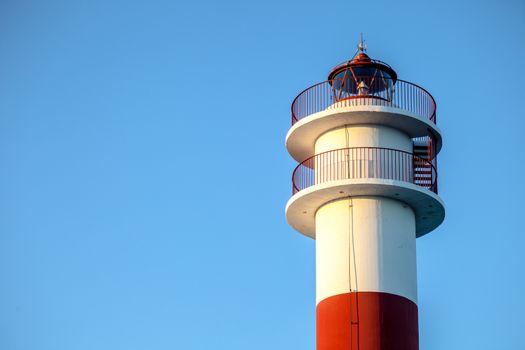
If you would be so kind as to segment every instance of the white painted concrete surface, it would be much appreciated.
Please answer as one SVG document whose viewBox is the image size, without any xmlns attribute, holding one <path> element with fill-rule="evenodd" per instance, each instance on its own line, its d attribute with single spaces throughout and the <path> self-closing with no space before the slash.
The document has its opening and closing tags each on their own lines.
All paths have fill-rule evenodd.
<svg viewBox="0 0 525 350">
<path fill-rule="evenodd" d="M 412 140 L 407 134 L 391 127 L 376 125 L 349 125 L 330 130 L 324 133 L 318 137 L 315 143 L 315 154 L 342 148 L 357 147 L 373 147 L 390 148 L 407 152 L 412 153 Z"/>
<path fill-rule="evenodd" d="M 415 222 L 414 213 L 409 206 L 396 200 L 378 197 L 358 197 L 338 200 L 322 206 L 316 213 L 317 303 L 328 297 L 352 291 L 365 291 L 384 292 L 403 296 L 417 303 Z"/>
</svg>

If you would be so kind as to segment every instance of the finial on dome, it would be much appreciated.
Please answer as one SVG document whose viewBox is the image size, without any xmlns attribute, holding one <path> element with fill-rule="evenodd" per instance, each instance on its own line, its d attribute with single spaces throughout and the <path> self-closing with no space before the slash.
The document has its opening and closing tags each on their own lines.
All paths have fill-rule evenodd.
<svg viewBox="0 0 525 350">
<path fill-rule="evenodd" d="M 365 52 L 367 50 L 367 46 L 364 41 L 363 38 L 363 34 L 361 31 L 360 37 L 360 41 L 357 47 L 360 52 Z"/>
</svg>

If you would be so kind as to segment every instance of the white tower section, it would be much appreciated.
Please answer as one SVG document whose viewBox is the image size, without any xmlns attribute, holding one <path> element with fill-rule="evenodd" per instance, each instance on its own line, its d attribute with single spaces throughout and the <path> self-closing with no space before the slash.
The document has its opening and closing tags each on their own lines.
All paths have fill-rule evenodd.
<svg viewBox="0 0 525 350">
<path fill-rule="evenodd" d="M 385 63 L 370 59 L 362 50 L 354 59 L 336 67 L 329 76 L 329 80 L 305 90 L 294 101 L 292 108 L 292 126 L 286 137 L 286 146 L 291 156 L 300 163 L 293 175 L 293 195 L 286 205 L 286 216 L 290 225 L 300 232 L 316 240 L 317 350 L 354 349 L 402 349 L 418 350 L 416 255 L 416 238 L 430 232 L 443 221 L 445 213 L 443 203 L 437 194 L 436 156 L 441 146 L 441 131 L 436 127 L 435 102 L 431 95 L 421 87 L 398 79 L 396 73 Z"/>
</svg>

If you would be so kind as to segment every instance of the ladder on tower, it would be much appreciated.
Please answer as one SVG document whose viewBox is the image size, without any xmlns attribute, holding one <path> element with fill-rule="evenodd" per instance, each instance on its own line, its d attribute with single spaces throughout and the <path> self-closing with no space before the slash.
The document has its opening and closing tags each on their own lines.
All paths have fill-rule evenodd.
<svg viewBox="0 0 525 350">
<path fill-rule="evenodd" d="M 414 184 L 430 189 L 431 189 L 434 181 L 433 176 L 433 170 L 430 157 L 429 151 L 430 147 L 429 147 L 428 143 L 422 140 L 414 140 L 413 145 L 413 154 Z"/>
</svg>

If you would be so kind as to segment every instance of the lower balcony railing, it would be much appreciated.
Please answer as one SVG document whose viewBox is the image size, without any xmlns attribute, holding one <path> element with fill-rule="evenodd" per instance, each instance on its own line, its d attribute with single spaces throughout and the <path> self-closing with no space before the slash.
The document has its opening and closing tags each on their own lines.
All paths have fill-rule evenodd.
<svg viewBox="0 0 525 350">
<path fill-rule="evenodd" d="M 412 183 L 437 193 L 437 171 L 434 165 L 428 160 L 408 152 L 388 148 L 368 147 L 356 147 L 333 150 L 321 153 L 308 158 L 297 166 L 292 175 L 293 194 L 311 186 L 338 180 L 371 178 L 395 180 Z"/>
</svg>

